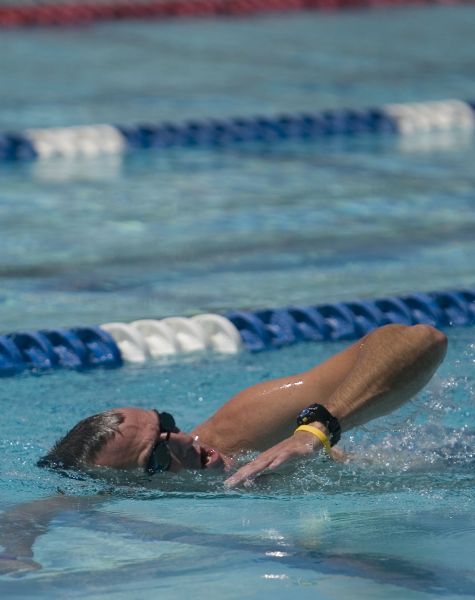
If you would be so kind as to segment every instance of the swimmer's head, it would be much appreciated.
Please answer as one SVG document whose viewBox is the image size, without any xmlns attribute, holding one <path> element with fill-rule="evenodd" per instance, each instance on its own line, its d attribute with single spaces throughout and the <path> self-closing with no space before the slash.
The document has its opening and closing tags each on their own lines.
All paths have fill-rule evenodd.
<svg viewBox="0 0 475 600">
<path fill-rule="evenodd" d="M 38 461 L 37 465 L 41 467 L 60 468 L 80 468 L 92 464 L 96 456 L 109 441 L 114 438 L 125 418 L 121 411 L 106 411 L 86 418 L 77 423 L 65 436 L 56 442 L 49 452 Z"/>
<path fill-rule="evenodd" d="M 177 472 L 183 469 L 201 469 L 222 468 L 224 463 L 220 453 L 209 447 L 200 443 L 197 436 L 192 436 L 180 431 L 171 415 L 153 410 L 146 410 L 134 408 L 120 408 L 94 415 L 81 421 L 63 438 L 56 443 L 49 453 L 38 461 L 39 466 L 57 468 L 67 468 L 109 467 L 119 469 L 140 469 L 151 475 L 163 471 Z"/>
</svg>

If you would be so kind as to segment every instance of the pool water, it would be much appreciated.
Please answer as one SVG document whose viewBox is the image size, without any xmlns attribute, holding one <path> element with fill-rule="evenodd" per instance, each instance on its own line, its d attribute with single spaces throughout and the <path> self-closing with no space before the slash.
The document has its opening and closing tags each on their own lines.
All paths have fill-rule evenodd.
<svg viewBox="0 0 475 600">
<path fill-rule="evenodd" d="M 396 598 L 474 597 L 473 550 L 475 539 L 473 479 L 475 441 L 473 399 L 475 350 L 470 330 L 451 331 L 449 356 L 434 380 L 420 396 L 396 413 L 345 436 L 343 447 L 356 455 L 349 465 L 332 464 L 321 457 L 287 472 L 264 477 L 248 489 L 227 491 L 222 486 L 224 475 L 193 473 L 158 478 L 151 482 L 131 475 L 128 482 L 86 479 L 78 480 L 33 468 L 34 462 L 58 436 L 84 415 L 116 405 L 159 406 L 171 410 L 186 429 L 203 418 L 244 385 L 308 367 L 340 348 L 340 344 L 321 345 L 307 344 L 255 356 L 244 354 L 219 361 L 206 357 L 168 365 L 129 367 L 113 373 L 101 371 L 85 374 L 58 372 L 46 376 L 5 379 L 2 388 L 9 407 L 4 423 L 6 434 L 2 439 L 3 509 L 56 495 L 58 487 L 79 503 L 55 514 L 44 534 L 35 539 L 34 557 L 44 568 L 19 579 L 1 581 L 5 597 L 104 597 L 111 594 L 121 598 L 143 598 L 162 591 L 177 599 L 206 592 L 211 598 L 276 596 L 353 598 L 359 595 Z M 92 498 L 103 492 L 101 504 L 81 507 L 78 498 Z"/>
<path fill-rule="evenodd" d="M 356 140 L 350 143 L 248 150 L 214 154 L 204 151 L 187 151 L 171 156 L 140 155 L 128 160 L 116 174 L 90 180 L 91 172 L 83 165 L 85 176 L 61 181 L 55 166 L 35 164 L 17 168 L 5 176 L 1 203 L 2 273 L 2 330 L 99 323 L 244 308 L 275 307 L 432 290 L 455 289 L 473 286 L 473 265 L 475 261 L 475 214 L 473 202 L 475 152 L 473 144 L 423 153 L 402 153 L 394 140 Z M 37 174 L 41 169 L 51 170 L 51 177 Z M 102 170 L 101 160 L 92 168 Z"/>
<path fill-rule="evenodd" d="M 475 213 L 473 203 L 475 147 L 472 132 L 441 135 L 400 138 L 372 136 L 272 146 L 244 146 L 232 149 L 149 152 L 87 160 L 56 160 L 0 165 L 0 231 L 1 249 L 0 332 L 61 325 L 68 326 L 242 308 L 274 307 L 473 286 Z M 289 113 L 338 107 L 380 106 L 388 102 L 475 98 L 473 71 L 475 7 L 457 6 L 334 13 L 309 13 L 234 20 L 188 20 L 164 23 L 122 22 L 76 29 L 3 31 L 0 40 L 0 72 L 7 83 L 0 96 L 0 130 L 106 122 L 119 124 L 241 115 Z"/>
<path fill-rule="evenodd" d="M 475 596 L 474 426 L 475 352 L 473 328 L 449 330 L 449 356 L 427 389 L 398 412 L 345 436 L 342 446 L 356 455 L 349 465 L 332 464 L 322 458 L 261 479 L 248 489 L 225 491 L 222 474 L 187 474 L 148 481 L 141 478 L 75 479 L 39 470 L 34 463 L 69 427 L 88 414 L 122 404 L 171 410 L 184 430 L 193 427 L 242 387 L 262 380 L 304 370 L 344 347 L 340 343 L 306 344 L 257 355 L 243 353 L 231 358 L 199 353 L 160 363 L 83 373 L 63 371 L 1 379 L 0 535 L 8 535 L 8 516 L 15 513 L 14 537 L 26 537 L 35 525 L 34 560 L 43 567 L 19 577 L 0 577 L 0 593 L 7 598 L 129 598 L 206 596 L 213 598 L 415 598 L 469 598 Z M 74 161 L 61 160 L 0 165 L 0 332 L 245 308 L 275 307 L 474 286 L 475 238 L 475 146 L 471 132 L 412 138 L 371 137 L 214 150 L 193 149 Z M 5 83 L 0 94 L 0 129 L 106 122 L 123 123 L 285 112 L 445 98 L 475 99 L 473 72 L 475 8 L 460 6 L 264 17 L 255 19 L 106 24 L 71 30 L 6 31 L 0 37 L 0 72 Z M 31 516 L 41 502 L 60 497 L 65 502 L 42 523 Z"/>
</svg>

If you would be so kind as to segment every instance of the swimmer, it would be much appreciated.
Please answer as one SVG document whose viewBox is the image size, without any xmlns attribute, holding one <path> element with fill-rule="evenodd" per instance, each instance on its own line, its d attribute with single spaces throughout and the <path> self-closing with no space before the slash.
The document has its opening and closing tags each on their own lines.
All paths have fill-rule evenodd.
<svg viewBox="0 0 475 600">
<path fill-rule="evenodd" d="M 171 414 L 156 409 L 118 408 L 89 417 L 81 421 L 38 462 L 39 466 L 79 469 L 106 467 L 117 469 L 139 469 L 153 477 L 163 472 L 175 473 L 183 469 L 198 470 L 223 470 L 229 473 L 224 483 L 229 488 L 248 484 L 264 472 L 268 472 L 299 459 L 307 459 L 323 450 L 336 459 L 342 459 L 342 453 L 335 447 L 341 435 L 355 427 L 393 411 L 419 392 L 430 379 L 446 355 L 447 341 L 443 333 L 427 325 L 387 325 L 373 331 L 346 349 L 306 372 L 256 384 L 242 391 L 225 403 L 215 414 L 188 433 L 182 432 Z M 258 451 L 257 457 L 233 472 L 233 458 L 245 451 Z"/>
</svg>

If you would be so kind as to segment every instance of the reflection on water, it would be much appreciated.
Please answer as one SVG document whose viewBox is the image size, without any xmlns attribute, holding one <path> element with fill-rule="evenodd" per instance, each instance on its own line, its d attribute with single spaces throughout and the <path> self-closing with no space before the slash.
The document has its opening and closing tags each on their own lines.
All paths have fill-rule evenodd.
<svg viewBox="0 0 475 600">
<path fill-rule="evenodd" d="M 64 590 L 89 584 L 93 580 L 95 586 L 108 587 L 113 576 L 116 586 L 131 579 L 142 582 L 159 581 L 166 587 L 168 579 L 223 572 L 231 565 L 246 569 L 252 561 L 265 573 L 279 571 L 284 579 L 291 577 L 294 570 L 307 573 L 312 572 L 319 578 L 343 576 L 350 579 L 365 580 L 368 585 L 395 586 L 405 591 L 417 591 L 435 595 L 455 594 L 472 597 L 475 592 L 475 573 L 444 564 L 438 564 L 437 552 L 432 554 L 432 563 L 427 556 L 399 557 L 397 544 L 392 554 L 387 544 L 385 549 L 374 547 L 369 551 L 363 547 L 350 549 L 357 533 L 373 538 L 383 536 L 390 531 L 394 539 L 408 538 L 415 545 L 420 536 L 436 532 L 444 538 L 451 529 L 440 520 L 444 512 L 414 512 L 401 519 L 401 512 L 385 513 L 342 513 L 335 518 L 335 531 L 330 531 L 331 519 L 327 513 L 327 526 L 314 536 L 300 536 L 298 532 L 280 535 L 278 522 L 274 530 L 259 530 L 252 535 L 242 535 L 210 532 L 210 524 L 192 527 L 162 520 L 154 521 L 115 514 L 82 511 L 71 518 L 59 519 L 56 525 L 59 535 L 64 527 L 69 536 L 81 539 L 81 531 L 91 532 L 81 541 L 95 545 L 89 549 L 93 561 L 78 560 L 73 572 L 64 574 L 47 564 L 45 571 L 32 575 L 15 590 L 25 593 L 34 588 L 37 593 L 46 593 L 50 588 Z M 475 532 L 475 520 L 466 513 L 463 523 L 456 523 L 463 535 Z M 142 552 L 135 555 L 128 547 L 130 538 L 142 547 Z M 113 539 L 116 551 L 113 555 L 103 540 Z M 59 554 L 52 548 L 47 559 L 60 562 Z M 6 582 L 1 586 L 7 593 L 14 588 Z M 350 539 L 345 548 L 344 535 Z M 153 547 L 155 556 L 149 556 Z M 70 552 L 66 545 L 63 551 Z M 331 540 L 326 539 L 330 532 Z"/>
</svg>

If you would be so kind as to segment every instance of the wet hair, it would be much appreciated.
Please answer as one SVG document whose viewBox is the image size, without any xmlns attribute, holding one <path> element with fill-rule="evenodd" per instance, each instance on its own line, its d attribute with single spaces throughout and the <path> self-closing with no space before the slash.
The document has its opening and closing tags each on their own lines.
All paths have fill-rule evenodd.
<svg viewBox="0 0 475 600">
<path fill-rule="evenodd" d="M 37 466 L 42 467 L 71 469 L 90 464 L 108 441 L 114 438 L 125 418 L 124 414 L 119 411 L 107 411 L 85 418 L 75 425 L 64 437 L 57 441 L 48 453 L 37 461 Z"/>
</svg>

